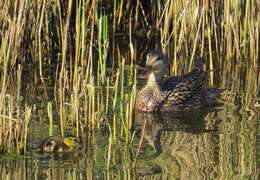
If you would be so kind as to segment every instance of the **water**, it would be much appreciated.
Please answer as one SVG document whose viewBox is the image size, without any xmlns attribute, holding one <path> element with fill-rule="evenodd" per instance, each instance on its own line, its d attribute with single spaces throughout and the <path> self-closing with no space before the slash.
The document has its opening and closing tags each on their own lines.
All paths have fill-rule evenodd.
<svg viewBox="0 0 260 180">
<path fill-rule="evenodd" d="M 166 114 L 154 115 L 145 113 L 141 114 L 135 114 L 135 123 L 133 131 L 134 135 L 133 141 L 130 145 L 126 145 L 123 140 L 110 146 L 109 141 L 110 137 L 108 132 L 102 132 L 98 131 L 85 138 L 89 146 L 84 148 L 79 154 L 65 154 L 61 155 L 47 154 L 43 154 L 35 151 L 38 142 L 48 136 L 48 125 L 44 119 L 44 115 L 40 122 L 31 123 L 30 139 L 31 143 L 29 153 L 24 156 L 1 156 L 0 161 L 0 169 L 1 179 L 121 179 L 134 178 L 166 179 L 257 179 L 260 166 L 260 129 L 257 125 L 259 120 L 260 104 L 259 79 L 259 68 L 241 64 L 235 65 L 231 64 L 227 61 L 222 65 L 222 69 L 214 79 L 220 87 L 226 88 L 219 101 L 219 106 L 207 107 L 195 112 L 180 114 Z M 54 134 L 59 134 L 58 127 L 56 124 Z M 108 160 L 108 153 L 112 155 Z"/>
</svg>

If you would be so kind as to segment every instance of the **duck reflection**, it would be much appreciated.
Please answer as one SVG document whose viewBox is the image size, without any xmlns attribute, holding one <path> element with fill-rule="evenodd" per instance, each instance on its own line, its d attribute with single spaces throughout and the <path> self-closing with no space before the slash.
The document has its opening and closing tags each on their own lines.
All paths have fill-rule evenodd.
<svg viewBox="0 0 260 180">
<path fill-rule="evenodd" d="M 135 127 L 137 130 L 139 136 L 144 139 L 138 148 L 140 149 L 138 167 L 140 171 L 139 174 L 157 174 L 163 171 L 171 172 L 173 177 L 181 178 L 182 176 L 186 178 L 202 177 L 206 174 L 208 175 L 215 172 L 217 170 L 214 166 L 218 158 L 218 143 L 219 139 L 218 135 L 217 126 L 215 125 L 216 121 L 205 121 L 211 114 L 206 110 L 204 111 L 199 111 L 182 114 L 162 114 L 140 113 L 135 113 Z M 149 160 L 149 167 L 146 165 Z M 204 172 L 202 174 L 197 174 L 200 172 Z M 143 166 L 146 166 L 145 171 Z M 206 169 L 207 173 L 203 171 Z M 146 149 L 152 149 L 150 151 Z"/>
</svg>

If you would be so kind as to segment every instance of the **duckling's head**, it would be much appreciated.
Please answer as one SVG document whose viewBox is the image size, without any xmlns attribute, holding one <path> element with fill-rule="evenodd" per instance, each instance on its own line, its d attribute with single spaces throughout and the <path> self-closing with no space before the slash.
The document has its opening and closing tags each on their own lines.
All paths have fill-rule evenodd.
<svg viewBox="0 0 260 180">
<path fill-rule="evenodd" d="M 45 140 L 40 146 L 41 151 L 44 152 L 54 152 L 57 145 L 57 144 L 54 139 L 50 138 L 50 139 Z"/>
<path fill-rule="evenodd" d="M 157 50 L 153 50 L 148 53 L 146 59 L 146 65 L 145 69 L 144 76 L 148 76 L 148 84 L 150 80 L 151 81 L 155 81 L 160 84 L 163 81 L 165 73 L 166 73 L 169 66 L 169 65 L 164 54 L 161 52 Z"/>
<path fill-rule="evenodd" d="M 71 148 L 76 149 L 81 147 L 79 140 L 75 137 L 73 136 L 67 136 L 67 137 L 63 139 L 63 144 L 67 146 L 69 148 Z"/>
</svg>

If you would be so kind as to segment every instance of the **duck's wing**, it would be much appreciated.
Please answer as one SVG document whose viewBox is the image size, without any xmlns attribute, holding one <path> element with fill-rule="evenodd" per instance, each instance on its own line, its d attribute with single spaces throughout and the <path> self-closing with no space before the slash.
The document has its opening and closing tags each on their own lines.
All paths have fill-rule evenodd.
<svg viewBox="0 0 260 180">
<path fill-rule="evenodd" d="M 169 91 L 175 88 L 177 84 L 179 84 L 183 78 L 182 76 L 173 76 L 171 77 L 170 77 L 167 79 L 166 80 L 163 84 L 162 89 L 162 91 Z"/>
<path fill-rule="evenodd" d="M 195 96 L 199 96 L 202 89 L 206 84 L 207 78 L 207 74 L 203 70 L 195 69 L 194 70 L 187 74 L 182 76 L 177 76 L 175 80 L 171 82 L 167 81 L 165 83 L 163 86 L 163 89 L 166 95 L 165 99 L 163 103 L 169 105 L 179 105 L 184 104 L 188 101 L 193 98 L 197 99 L 196 98 Z"/>
</svg>

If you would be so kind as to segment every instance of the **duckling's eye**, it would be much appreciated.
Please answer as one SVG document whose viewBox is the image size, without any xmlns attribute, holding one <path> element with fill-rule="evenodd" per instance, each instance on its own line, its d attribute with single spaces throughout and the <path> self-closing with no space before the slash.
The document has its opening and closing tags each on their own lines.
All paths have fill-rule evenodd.
<svg viewBox="0 0 260 180">
<path fill-rule="evenodd" d="M 45 144 L 48 146 L 49 146 L 53 144 L 53 143 L 54 142 L 50 141 Z"/>
</svg>

